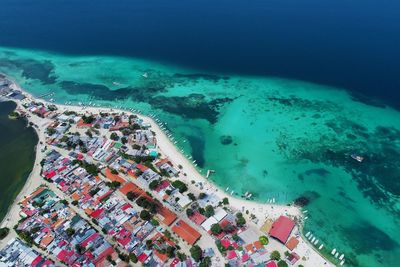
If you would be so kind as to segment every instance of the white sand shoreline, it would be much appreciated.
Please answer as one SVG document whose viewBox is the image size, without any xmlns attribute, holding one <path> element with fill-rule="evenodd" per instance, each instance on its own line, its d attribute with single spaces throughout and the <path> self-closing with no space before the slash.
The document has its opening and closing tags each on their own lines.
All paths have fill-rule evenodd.
<svg viewBox="0 0 400 267">
<path fill-rule="evenodd" d="M 163 156 L 168 157 L 175 166 L 182 165 L 181 171 L 186 174 L 186 182 L 191 191 L 196 192 L 205 191 L 208 193 L 213 193 L 222 199 L 226 197 L 229 199 L 230 206 L 242 211 L 248 210 L 250 214 L 254 214 L 258 220 L 257 226 L 260 227 L 264 223 L 266 219 L 275 219 L 282 215 L 290 216 L 298 221 L 301 229 L 303 216 L 300 208 L 293 205 L 290 206 L 278 204 L 267 204 L 243 199 L 232 196 L 209 181 L 194 167 L 191 161 L 184 156 L 155 121 L 150 117 L 132 112 L 127 110 L 99 107 L 88 107 L 51 103 L 43 99 L 39 99 L 23 89 L 13 80 L 6 76 L 13 83 L 12 87 L 22 91 L 27 97 L 26 101 L 35 100 L 43 103 L 57 106 L 59 112 L 63 112 L 67 110 L 79 113 L 90 113 L 97 114 L 101 112 L 118 112 L 135 115 L 151 125 L 151 130 L 156 133 L 157 145 L 159 150 Z M 31 193 L 42 183 L 42 179 L 40 175 L 40 165 L 38 161 L 42 156 L 40 141 L 44 143 L 45 137 L 44 133 L 41 129 L 45 124 L 42 119 L 32 116 L 27 120 L 36 124 L 41 121 L 43 123 L 34 128 L 39 138 L 39 142 L 36 148 L 36 156 L 33 169 L 26 182 L 1 223 L 0 226 L 12 228 L 19 221 L 19 207 L 18 203 L 25 196 Z M 327 262 L 325 266 L 333 266 L 311 245 L 308 242 L 302 234 L 301 242 L 311 254 L 309 263 L 313 266 Z M 10 231 L 10 233 L 4 240 L 0 240 L 0 248 L 4 246 L 8 240 L 15 236 L 14 231 Z M 191 183 L 192 180 L 203 183 L 204 190 L 200 190 Z M 13 101 L 17 103 L 17 108 L 21 107 L 21 101 Z"/>
</svg>

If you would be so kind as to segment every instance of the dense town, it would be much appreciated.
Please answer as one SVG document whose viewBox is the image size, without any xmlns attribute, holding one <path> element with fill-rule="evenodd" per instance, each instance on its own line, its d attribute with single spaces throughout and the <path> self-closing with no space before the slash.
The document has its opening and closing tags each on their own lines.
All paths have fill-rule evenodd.
<svg viewBox="0 0 400 267">
<path fill-rule="evenodd" d="M 0 248 L 0 266 L 183 266 L 302 266 L 307 264 L 309 254 L 298 248 L 301 239 L 296 219 L 283 215 L 268 221 L 260 227 L 254 223 L 255 216 L 248 210 L 230 205 L 229 197 L 221 198 L 211 190 L 207 190 L 202 182 L 192 180 L 185 172 L 182 166 L 175 164 L 159 150 L 155 133 L 149 124 L 136 115 L 119 111 L 100 112 L 96 113 L 80 108 L 70 109 L 26 97 L 23 92 L 11 89 L 3 81 L 0 92 L 3 96 L 17 101 L 19 105 L 13 117 L 26 117 L 29 122 L 44 138 L 38 145 L 41 181 L 37 188 L 18 203 L 20 219 L 9 232 L 15 232 L 15 237 L 9 238 L 7 244 Z"/>
</svg>

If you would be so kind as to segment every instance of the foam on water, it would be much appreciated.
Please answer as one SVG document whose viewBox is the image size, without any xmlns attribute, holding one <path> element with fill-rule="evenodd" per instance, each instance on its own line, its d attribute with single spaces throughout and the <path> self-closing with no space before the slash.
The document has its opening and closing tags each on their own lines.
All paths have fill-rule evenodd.
<svg viewBox="0 0 400 267">
<path fill-rule="evenodd" d="M 172 133 L 179 147 L 193 156 L 200 168 L 217 170 L 210 178 L 221 188 L 229 187 L 239 195 L 250 191 L 257 201 L 263 202 L 273 198 L 279 203 L 290 203 L 294 201 L 306 205 L 308 210 L 305 231 L 310 231 L 324 246 L 322 252 L 327 255 L 334 248 L 345 254 L 346 264 L 362 266 L 393 266 L 400 258 L 399 244 L 395 237 L 400 235 L 399 223 L 400 207 L 400 116 L 399 112 L 367 98 L 356 98 L 345 90 L 297 81 L 268 77 L 222 76 L 141 60 L 101 56 L 67 56 L 36 51 L 0 48 L 0 70 L 12 76 L 27 90 L 37 96 L 50 91 L 55 93 L 54 99 L 61 104 L 69 101 L 128 107 L 138 109 L 147 114 L 154 114 L 165 123 Z M 361 164 L 350 157 L 353 152 L 366 156 Z M 142 77 L 145 72 L 149 78 Z"/>
</svg>

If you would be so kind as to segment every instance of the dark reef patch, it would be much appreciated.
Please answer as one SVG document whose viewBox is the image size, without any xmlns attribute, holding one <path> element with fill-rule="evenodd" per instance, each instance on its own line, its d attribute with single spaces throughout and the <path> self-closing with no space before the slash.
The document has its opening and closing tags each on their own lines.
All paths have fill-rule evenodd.
<svg viewBox="0 0 400 267">
<path fill-rule="evenodd" d="M 305 192 L 300 196 L 294 200 L 294 203 L 295 205 L 300 207 L 304 207 L 308 205 L 312 202 L 319 198 L 320 196 L 321 195 L 317 192 L 313 191 L 308 191 L 306 192 Z"/>
<path fill-rule="evenodd" d="M 197 136 L 191 135 L 187 135 L 186 137 L 191 147 L 191 154 L 194 160 L 196 160 L 197 165 L 201 168 L 203 168 L 205 163 L 204 152 L 205 146 L 204 139 Z"/>
<path fill-rule="evenodd" d="M 342 227 L 341 231 L 343 236 L 347 239 L 348 242 L 355 251 L 356 253 L 363 254 L 368 254 L 373 253 L 380 250 L 389 251 L 393 250 L 398 248 L 399 244 L 387 234 L 376 227 L 370 224 L 366 220 L 348 227 Z"/>
<path fill-rule="evenodd" d="M 304 172 L 305 175 L 316 175 L 320 176 L 325 177 L 331 173 L 327 170 L 323 168 L 317 168 L 315 169 L 311 169 Z"/>
<path fill-rule="evenodd" d="M 222 135 L 221 137 L 220 135 L 220 140 L 221 144 L 225 145 L 229 145 L 232 144 L 233 140 L 232 136 L 228 135 Z"/>
<path fill-rule="evenodd" d="M 339 109 L 338 105 L 330 101 L 323 101 L 313 100 L 303 99 L 295 96 L 291 96 L 289 97 L 268 97 L 267 100 L 287 107 L 290 108 L 294 108 L 304 110 L 311 110 L 315 112 L 324 112 L 329 111 L 340 110 Z"/>
<path fill-rule="evenodd" d="M 23 78 L 40 80 L 44 84 L 54 84 L 58 78 L 54 74 L 54 66 L 52 62 L 48 60 L 38 61 L 40 60 L 26 59 L 14 59 L 16 60 L 5 58 L 0 58 L 0 67 L 10 68 L 17 69 L 22 69 L 22 74 Z"/>
<path fill-rule="evenodd" d="M 183 115 L 185 117 L 193 119 L 206 119 L 212 124 L 216 123 L 218 119 L 219 114 L 219 110 L 222 105 L 233 100 L 232 98 L 218 98 L 211 101 L 207 101 L 205 96 L 201 94 L 189 94 L 191 95 L 180 97 L 174 97 L 158 96 L 153 98 L 149 100 L 149 103 L 155 108 L 161 109 L 168 112 L 175 114 Z"/>
<path fill-rule="evenodd" d="M 362 103 L 366 105 L 383 108 L 387 106 L 386 105 L 378 100 L 377 98 L 375 99 L 368 97 L 358 92 L 353 91 L 349 91 L 350 96 L 353 101 Z"/>
</svg>

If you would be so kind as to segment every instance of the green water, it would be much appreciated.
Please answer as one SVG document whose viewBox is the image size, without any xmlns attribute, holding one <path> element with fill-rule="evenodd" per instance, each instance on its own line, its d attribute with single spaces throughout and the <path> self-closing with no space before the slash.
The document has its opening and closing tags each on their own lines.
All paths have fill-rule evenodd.
<svg viewBox="0 0 400 267">
<path fill-rule="evenodd" d="M 26 121 L 22 119 L 15 120 L 11 120 L 8 118 L 8 114 L 15 109 L 16 105 L 14 102 L 0 102 L 0 171 L 0 222 L 6 214 L 9 207 L 24 185 L 33 167 L 35 156 L 34 148 L 37 143 L 38 139 L 33 129 L 31 128 L 26 128 Z"/>
<path fill-rule="evenodd" d="M 167 66 L 154 62 L 118 57 L 96 56 L 72 56 L 36 51 L 2 48 L 0 52 L 0 70 L 12 76 L 27 90 L 37 96 L 50 92 L 56 93 L 51 98 L 60 103 L 68 101 L 127 107 L 138 109 L 147 114 L 154 114 L 165 123 L 172 132 L 179 148 L 196 160 L 200 170 L 215 169 L 216 173 L 210 178 L 223 189 L 229 186 L 238 196 L 247 191 L 252 192 L 257 201 L 264 202 L 273 198 L 280 203 L 289 203 L 303 196 L 310 203 L 304 208 L 308 210 L 305 232 L 311 231 L 325 247 L 321 252 L 328 255 L 333 248 L 345 254 L 346 264 L 353 266 L 395 266 L 400 259 L 400 248 L 396 237 L 400 236 L 399 220 L 400 210 L 400 112 L 365 99 L 356 99 L 345 90 L 297 81 L 268 77 L 221 76 L 175 66 Z M 349 157 L 355 152 L 365 155 L 365 161 L 360 164 Z M 148 78 L 141 77 L 146 71 Z"/>
</svg>

